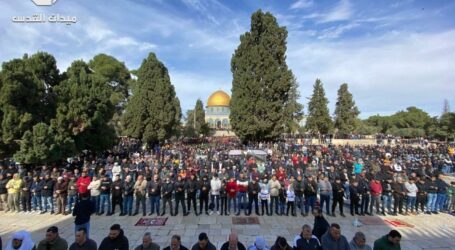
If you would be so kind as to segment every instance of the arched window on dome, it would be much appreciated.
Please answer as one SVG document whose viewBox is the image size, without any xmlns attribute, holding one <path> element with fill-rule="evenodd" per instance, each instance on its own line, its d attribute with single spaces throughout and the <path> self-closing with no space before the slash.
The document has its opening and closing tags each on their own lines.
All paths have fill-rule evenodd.
<svg viewBox="0 0 455 250">
<path fill-rule="evenodd" d="M 222 121 L 218 119 L 215 120 L 215 125 L 216 129 L 218 129 L 222 128 Z"/>
<path fill-rule="evenodd" d="M 223 128 L 228 128 L 229 124 L 229 120 L 225 118 L 224 120 L 223 118 L 222 124 Z"/>
<path fill-rule="evenodd" d="M 209 127 L 213 127 L 214 126 L 214 122 L 212 118 L 209 118 L 207 122 L 209 126 Z"/>
</svg>

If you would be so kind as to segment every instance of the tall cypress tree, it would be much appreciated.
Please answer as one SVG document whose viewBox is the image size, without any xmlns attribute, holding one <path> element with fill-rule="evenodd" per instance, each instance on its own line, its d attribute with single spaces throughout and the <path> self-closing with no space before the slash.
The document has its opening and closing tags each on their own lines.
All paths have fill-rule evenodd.
<svg viewBox="0 0 455 250">
<path fill-rule="evenodd" d="M 187 113 L 187 126 L 189 126 L 193 128 L 197 134 L 201 134 L 201 128 L 204 126 L 205 122 L 205 113 L 202 102 L 199 98 L 196 102 L 195 107 L 193 110 L 189 110 Z"/>
<path fill-rule="evenodd" d="M 289 94 L 288 101 L 286 104 L 286 115 L 293 119 L 289 119 L 286 125 L 286 132 L 289 133 L 294 133 L 298 131 L 299 127 L 299 123 L 303 117 L 303 105 L 298 102 L 299 97 L 300 99 L 300 94 L 298 90 L 298 83 L 295 77 L 296 76 L 293 76 L 291 90 L 290 88 Z"/>
<path fill-rule="evenodd" d="M 313 93 L 308 105 L 308 111 L 309 111 L 306 123 L 306 130 L 314 134 L 318 134 L 320 135 L 327 134 L 331 131 L 333 126 L 332 121 L 329 114 L 328 104 L 328 100 L 325 96 L 325 92 L 322 84 L 320 80 L 317 78 L 313 87 Z"/>
<path fill-rule="evenodd" d="M 154 53 L 150 53 L 148 57 L 143 62 L 137 73 L 138 78 L 133 89 L 133 94 L 129 99 L 123 119 L 126 135 L 140 139 L 144 142 L 153 144 L 161 142 L 171 137 L 177 130 L 180 124 L 181 114 L 180 103 L 177 97 L 173 86 L 170 81 L 167 68 L 156 57 Z"/>
<path fill-rule="evenodd" d="M 244 141 L 274 140 L 284 132 L 288 123 L 293 117 L 289 115 L 287 107 L 289 100 L 293 77 L 292 72 L 288 69 L 285 57 L 287 32 L 286 28 L 279 26 L 275 17 L 270 13 L 264 13 L 260 9 L 251 16 L 251 30 L 240 36 L 240 43 L 231 60 L 231 70 L 233 77 L 230 121 L 234 132 Z"/>
<path fill-rule="evenodd" d="M 354 102 L 352 94 L 349 92 L 347 83 L 343 83 L 340 87 L 338 91 L 338 96 L 335 109 L 334 116 L 335 121 L 334 125 L 337 130 L 337 134 L 343 136 L 349 135 L 351 133 L 357 128 L 358 124 L 358 119 L 357 117 L 360 113 Z"/>
</svg>

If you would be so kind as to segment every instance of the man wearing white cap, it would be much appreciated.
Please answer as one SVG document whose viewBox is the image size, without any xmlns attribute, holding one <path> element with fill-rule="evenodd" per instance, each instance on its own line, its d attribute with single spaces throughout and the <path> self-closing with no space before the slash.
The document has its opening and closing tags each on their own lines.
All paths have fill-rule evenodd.
<svg viewBox="0 0 455 250">
<path fill-rule="evenodd" d="M 8 243 L 6 247 L 6 250 L 29 250 L 33 249 L 35 244 L 34 243 L 31 238 L 31 236 L 29 232 L 22 230 L 13 234 L 11 239 Z"/>
<path fill-rule="evenodd" d="M 254 242 L 254 244 L 248 247 L 248 250 L 270 250 L 270 247 L 267 246 L 266 243 L 265 239 L 261 236 L 257 236 Z"/>
</svg>

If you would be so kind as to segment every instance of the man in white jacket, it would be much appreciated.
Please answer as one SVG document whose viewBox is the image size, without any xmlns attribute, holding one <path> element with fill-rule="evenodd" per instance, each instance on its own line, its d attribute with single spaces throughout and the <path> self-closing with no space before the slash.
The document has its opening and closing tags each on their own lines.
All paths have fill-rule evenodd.
<svg viewBox="0 0 455 250">
<path fill-rule="evenodd" d="M 119 162 L 115 162 L 113 166 L 111 172 L 112 170 L 112 176 L 114 177 L 118 175 L 121 175 L 121 166 L 117 163 Z"/>
<path fill-rule="evenodd" d="M 90 190 L 90 199 L 95 205 L 95 210 L 97 215 L 99 215 L 100 192 L 101 180 L 96 177 L 98 176 L 94 175 L 92 178 L 92 180 L 88 186 L 87 189 Z"/>
<path fill-rule="evenodd" d="M 215 173 L 212 178 L 211 182 L 210 183 L 211 187 L 210 191 L 211 197 L 211 204 L 213 204 L 213 207 L 210 213 L 212 215 L 216 208 L 216 212 L 219 214 L 220 214 L 219 209 L 220 193 L 221 185 L 221 181 L 218 176 L 218 173 Z M 215 202 L 216 199 L 216 204 Z"/>
</svg>

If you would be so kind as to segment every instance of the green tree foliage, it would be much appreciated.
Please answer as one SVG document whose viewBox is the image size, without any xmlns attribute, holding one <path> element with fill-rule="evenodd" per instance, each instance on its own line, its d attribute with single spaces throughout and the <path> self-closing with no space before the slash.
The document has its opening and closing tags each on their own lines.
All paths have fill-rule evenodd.
<svg viewBox="0 0 455 250">
<path fill-rule="evenodd" d="M 364 135 L 373 135 L 380 132 L 378 127 L 370 125 L 365 121 L 360 119 L 356 119 L 356 129 L 353 131 L 357 134 Z"/>
<path fill-rule="evenodd" d="M 393 123 L 392 118 L 391 116 L 387 116 L 373 115 L 375 116 L 371 116 L 365 120 L 364 119 L 364 123 L 368 126 L 376 127 L 378 129 L 378 133 L 387 133 L 388 130 L 394 126 Z"/>
<path fill-rule="evenodd" d="M 140 139 L 144 142 L 152 144 L 162 142 L 166 139 L 170 138 L 178 129 L 180 125 L 181 113 L 180 103 L 177 97 L 173 86 L 170 81 L 167 68 L 157 59 L 154 53 L 150 53 L 148 57 L 143 62 L 137 73 L 138 78 L 133 89 L 133 94 L 129 99 L 123 119 L 126 134 L 131 137 Z"/>
<path fill-rule="evenodd" d="M 251 22 L 251 30 L 240 36 L 240 43 L 231 60 L 231 70 L 233 78 L 230 120 L 234 132 L 244 141 L 272 140 L 280 136 L 285 131 L 287 123 L 295 117 L 289 115 L 288 107 L 293 78 L 292 72 L 288 69 L 285 57 L 287 32 L 286 27 L 279 27 L 276 18 L 271 14 L 259 10 L 252 15 Z"/>
<path fill-rule="evenodd" d="M 112 88 L 112 92 L 110 100 L 114 106 L 118 107 L 122 107 L 128 99 L 128 82 L 130 79 L 130 73 L 126 66 L 115 58 L 111 56 L 104 54 L 97 54 L 88 64 L 89 68 L 93 71 L 93 74 L 100 76 L 105 83 Z"/>
<path fill-rule="evenodd" d="M 431 123 L 428 127 L 428 132 L 431 137 L 442 140 L 455 139 L 455 113 L 451 112 L 445 112 L 440 118 L 436 117 L 432 117 Z"/>
<path fill-rule="evenodd" d="M 446 99 L 444 99 L 443 110 L 442 114 L 444 115 L 445 114 L 450 112 L 450 105 L 448 100 Z"/>
<path fill-rule="evenodd" d="M 9 61 L 2 64 L 2 70 L 0 73 L 0 94 L 1 136 L 2 142 L 0 145 L 2 147 L 1 152 L 7 155 L 10 155 L 19 148 L 17 143 L 22 137 L 26 131 L 31 130 L 34 125 L 40 122 L 47 122 L 55 115 L 55 102 L 52 87 L 59 83 L 59 75 L 55 60 L 51 55 L 43 52 L 39 52 L 29 57 L 26 55 L 22 58 Z"/>
<path fill-rule="evenodd" d="M 299 123 L 302 119 L 304 114 L 303 111 L 303 105 L 298 102 L 299 97 L 300 99 L 300 94 L 298 90 L 298 83 L 294 75 L 292 79 L 292 84 L 289 93 L 288 100 L 285 105 L 285 109 L 286 115 L 287 116 L 292 119 L 288 119 L 286 125 L 285 123 L 286 128 L 285 132 L 290 133 L 294 133 L 298 132 L 300 126 Z"/>
<path fill-rule="evenodd" d="M 185 118 L 186 122 L 186 123 L 183 130 L 183 136 L 189 138 L 193 138 L 197 137 L 198 134 L 197 133 L 194 124 L 194 109 L 190 110 L 187 110 Z"/>
<path fill-rule="evenodd" d="M 360 113 L 354 102 L 352 94 L 349 92 L 347 83 L 343 83 L 340 87 L 338 91 L 338 96 L 335 109 L 334 116 L 334 127 L 338 130 L 337 134 L 343 137 L 350 134 L 355 131 L 359 124 L 357 118 Z"/>
<path fill-rule="evenodd" d="M 188 110 L 186 118 L 187 122 L 186 121 L 186 126 L 187 128 L 185 134 L 188 137 L 193 137 L 201 134 L 204 135 L 208 135 L 209 131 L 209 127 L 207 123 L 205 121 L 205 112 L 204 110 L 202 100 L 198 99 L 195 106 L 195 109 L 191 110 Z M 196 112 L 193 111 L 195 110 Z"/>
<path fill-rule="evenodd" d="M 409 107 L 404 111 L 400 111 L 393 115 L 392 117 L 395 127 L 400 128 L 425 128 L 426 125 L 430 122 L 431 118 L 428 113 L 422 110 L 415 107 Z"/>
<path fill-rule="evenodd" d="M 110 100 L 115 107 L 116 111 L 112 119 L 111 124 L 113 124 L 116 130 L 119 135 L 121 134 L 121 116 L 122 114 L 129 95 L 129 84 L 132 80 L 130 76 L 130 72 L 124 64 L 113 57 L 105 54 L 98 54 L 88 63 L 89 67 L 95 75 L 99 76 L 106 84 L 106 85 L 112 89 Z"/>
<path fill-rule="evenodd" d="M 33 126 L 32 132 L 27 130 L 24 134 L 20 143 L 20 150 L 15 154 L 14 158 L 18 161 L 22 163 L 29 164 L 40 164 L 47 163 L 59 160 L 61 156 L 60 154 L 59 147 L 55 141 L 56 135 L 50 126 L 44 123 L 39 123 Z"/>
<path fill-rule="evenodd" d="M 379 132 L 407 138 L 420 137 L 425 136 L 429 134 L 429 129 L 433 121 L 429 114 L 422 110 L 418 108 L 414 107 L 409 107 L 404 111 L 400 111 L 390 116 L 381 116 L 377 115 L 370 117 L 365 121 L 367 125 L 377 127 Z"/>
<path fill-rule="evenodd" d="M 105 79 L 94 73 L 84 61 L 74 61 L 66 73 L 66 79 L 55 89 L 58 99 L 57 111 L 56 118 L 52 120 L 52 128 L 58 134 L 56 139 L 60 146 L 60 150 L 64 156 L 66 156 L 86 150 L 94 152 L 98 152 L 112 147 L 115 141 L 115 132 L 112 126 L 107 125 L 114 115 L 115 108 L 110 99 L 113 90 L 105 84 Z"/>
<path fill-rule="evenodd" d="M 314 134 L 320 134 L 318 135 L 326 134 L 330 133 L 333 127 L 333 123 L 329 114 L 328 104 L 328 100 L 325 95 L 325 91 L 322 82 L 317 78 L 313 87 L 313 93 L 309 102 L 308 107 L 308 115 L 306 123 L 306 130 Z"/>
</svg>

